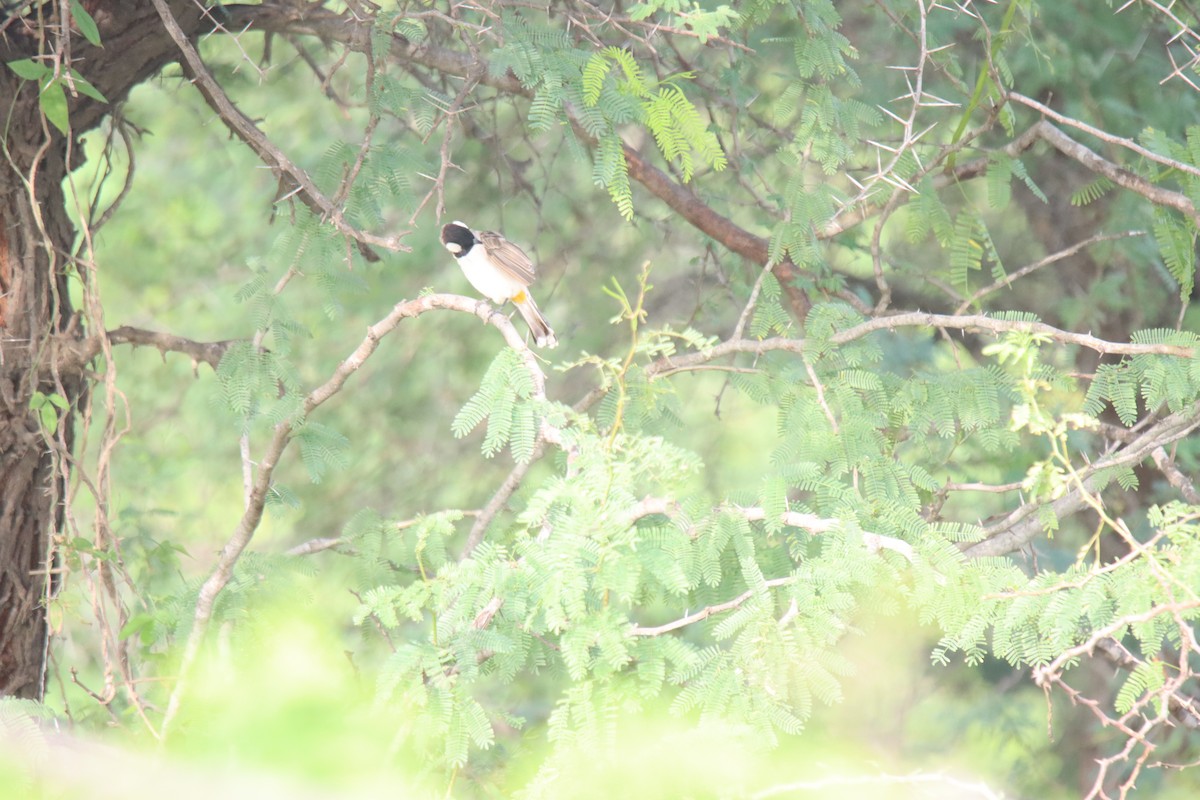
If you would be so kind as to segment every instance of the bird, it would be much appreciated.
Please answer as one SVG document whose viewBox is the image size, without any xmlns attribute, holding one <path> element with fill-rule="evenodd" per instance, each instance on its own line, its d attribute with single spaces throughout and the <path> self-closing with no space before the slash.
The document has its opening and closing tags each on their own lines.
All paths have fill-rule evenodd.
<svg viewBox="0 0 1200 800">
<path fill-rule="evenodd" d="M 442 227 L 441 242 L 455 258 L 472 286 L 486 298 L 499 305 L 511 300 L 529 326 L 538 347 L 553 348 L 557 346 L 556 336 L 528 292 L 528 288 L 536 278 L 534 263 L 523 250 L 499 233 L 488 231 L 474 231 L 464 223 L 456 220 Z"/>
</svg>

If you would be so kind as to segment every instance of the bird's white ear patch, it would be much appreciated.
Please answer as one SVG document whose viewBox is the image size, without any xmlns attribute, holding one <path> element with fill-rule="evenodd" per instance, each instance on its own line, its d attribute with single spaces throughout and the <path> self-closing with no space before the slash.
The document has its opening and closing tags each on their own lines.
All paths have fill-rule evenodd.
<svg viewBox="0 0 1200 800">
<path fill-rule="evenodd" d="M 462 252 L 462 247 L 458 243 L 452 242 L 448 242 L 444 245 L 448 251 L 456 255 Z"/>
</svg>

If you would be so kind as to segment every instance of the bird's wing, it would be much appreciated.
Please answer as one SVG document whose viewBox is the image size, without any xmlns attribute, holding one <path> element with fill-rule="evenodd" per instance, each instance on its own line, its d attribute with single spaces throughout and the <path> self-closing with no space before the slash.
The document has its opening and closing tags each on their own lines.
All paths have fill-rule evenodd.
<svg viewBox="0 0 1200 800">
<path fill-rule="evenodd" d="M 485 251 L 495 264 L 499 266 L 512 276 L 527 285 L 531 284 L 536 278 L 535 268 L 531 260 L 522 249 L 509 241 L 499 233 L 488 231 L 477 232 L 477 236 Z"/>
</svg>

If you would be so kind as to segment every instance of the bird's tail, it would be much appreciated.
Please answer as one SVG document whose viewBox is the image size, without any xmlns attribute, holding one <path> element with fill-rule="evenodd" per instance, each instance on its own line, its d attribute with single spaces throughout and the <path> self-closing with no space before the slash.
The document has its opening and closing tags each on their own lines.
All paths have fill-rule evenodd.
<svg viewBox="0 0 1200 800">
<path fill-rule="evenodd" d="M 527 291 L 522 291 L 512 299 L 515 306 L 530 328 L 538 347 L 547 348 L 553 348 L 557 346 L 556 336 Z"/>
</svg>

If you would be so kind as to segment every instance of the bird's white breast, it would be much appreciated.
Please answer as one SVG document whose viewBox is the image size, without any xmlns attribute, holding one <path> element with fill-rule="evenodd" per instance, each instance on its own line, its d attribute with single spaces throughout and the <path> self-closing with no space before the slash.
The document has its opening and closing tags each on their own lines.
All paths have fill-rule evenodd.
<svg viewBox="0 0 1200 800">
<path fill-rule="evenodd" d="M 495 303 L 502 303 L 511 299 L 524 288 L 523 284 L 493 264 L 488 257 L 482 245 L 476 244 L 463 256 L 458 258 L 458 262 L 469 282 L 482 295 Z"/>
</svg>

